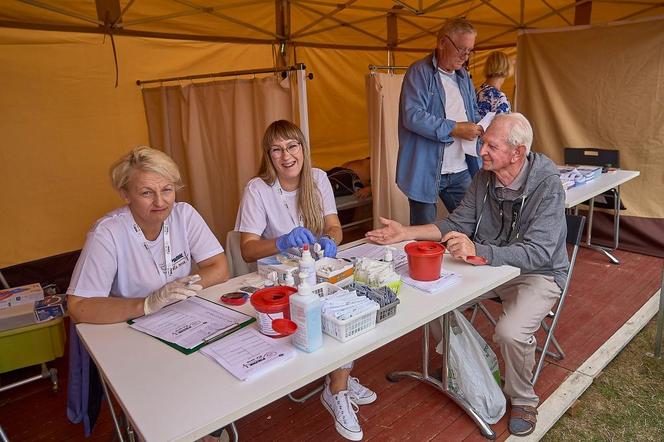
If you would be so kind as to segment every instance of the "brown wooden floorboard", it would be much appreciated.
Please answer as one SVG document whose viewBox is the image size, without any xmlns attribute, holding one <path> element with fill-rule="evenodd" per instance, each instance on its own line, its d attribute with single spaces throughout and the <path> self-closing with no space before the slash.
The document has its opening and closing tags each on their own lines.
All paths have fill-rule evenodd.
<svg viewBox="0 0 664 442">
<path fill-rule="evenodd" d="M 601 253 L 581 248 L 570 290 L 556 334 L 567 356 L 561 361 L 547 361 L 535 389 L 542 400 L 546 399 L 567 377 L 636 312 L 659 287 L 661 281 L 662 259 L 621 251 L 616 252 L 622 264 L 614 267 Z M 385 373 L 396 370 L 420 369 L 420 345 L 421 333 L 418 329 L 357 361 L 353 373 L 378 393 L 378 402 L 361 407 L 359 415 L 366 441 L 478 441 L 485 440 L 463 411 L 441 394 L 426 386 L 408 378 L 393 384 L 385 379 Z M 105 403 L 97 425 L 90 439 L 84 439 L 82 426 L 69 423 L 65 415 L 67 362 L 64 357 L 49 365 L 59 369 L 60 391 L 52 394 L 49 382 L 45 380 L 25 385 L 0 394 L 0 423 L 12 442 L 31 441 L 109 441 L 114 439 L 114 429 Z M 304 404 L 298 404 L 283 398 L 237 421 L 241 440 L 262 441 L 310 441 L 323 442 L 344 440 L 335 431 L 331 417 L 320 403 L 317 395 Z M 493 326 L 479 313 L 475 326 L 499 355 L 498 349 L 491 341 Z M 3 384 L 39 373 L 39 369 L 34 367 L 0 375 Z M 507 415 L 493 426 L 499 441 L 507 437 Z M 496 318 L 500 313 L 500 304 L 487 302 L 487 306 Z M 430 368 L 439 367 L 438 361 L 431 361 Z M 538 341 L 542 342 L 542 335 L 538 333 Z"/>
</svg>

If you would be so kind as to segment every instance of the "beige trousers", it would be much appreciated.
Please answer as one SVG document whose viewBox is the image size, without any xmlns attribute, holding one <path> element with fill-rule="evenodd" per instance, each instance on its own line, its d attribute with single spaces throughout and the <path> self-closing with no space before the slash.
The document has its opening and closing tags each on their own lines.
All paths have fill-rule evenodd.
<svg viewBox="0 0 664 442">
<path fill-rule="evenodd" d="M 561 290 L 550 275 L 521 275 L 468 303 L 458 309 L 462 311 L 483 299 L 499 297 L 502 301 L 503 311 L 498 320 L 492 340 L 499 345 L 505 364 L 504 381 L 505 379 L 504 392 L 513 405 L 525 405 L 537 407 L 539 400 L 531 381 L 535 364 L 536 340 L 534 334 L 540 328 L 540 324 L 552 308 L 561 294 Z M 435 320 L 430 323 L 432 333 L 437 342 L 442 339 L 441 320 Z"/>
</svg>

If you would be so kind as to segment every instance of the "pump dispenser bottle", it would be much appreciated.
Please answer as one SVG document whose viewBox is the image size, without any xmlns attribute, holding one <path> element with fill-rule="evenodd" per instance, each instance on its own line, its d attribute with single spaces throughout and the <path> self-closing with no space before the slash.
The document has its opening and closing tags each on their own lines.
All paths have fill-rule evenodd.
<svg viewBox="0 0 664 442">
<path fill-rule="evenodd" d="M 321 303 L 320 298 L 312 292 L 312 287 L 307 283 L 308 275 L 300 273 L 299 277 L 301 282 L 298 288 L 298 292 L 291 295 L 289 299 L 290 307 L 290 317 L 297 325 L 297 329 L 292 338 L 292 344 L 304 352 L 313 352 L 322 346 L 322 336 Z"/>
</svg>

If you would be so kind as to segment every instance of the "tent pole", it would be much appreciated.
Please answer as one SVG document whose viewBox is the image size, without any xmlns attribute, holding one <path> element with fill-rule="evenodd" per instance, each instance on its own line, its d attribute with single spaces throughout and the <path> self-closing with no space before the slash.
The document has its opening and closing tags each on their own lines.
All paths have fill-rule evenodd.
<svg viewBox="0 0 664 442">
<path fill-rule="evenodd" d="M 221 72 L 205 74 L 176 77 L 165 78 L 149 80 L 137 80 L 135 84 L 140 85 L 152 83 L 160 83 L 172 81 L 190 80 L 223 77 L 232 76 L 251 75 L 261 73 L 272 73 L 296 71 L 303 72 L 307 69 L 304 64 L 300 63 L 292 66 L 273 68 L 254 69 L 233 71 Z"/>
<path fill-rule="evenodd" d="M 307 77 L 305 68 L 301 69 L 298 69 L 296 73 L 297 77 L 298 96 L 299 122 L 300 127 L 308 146 L 311 146 L 309 134 L 308 115 L 307 86 L 306 85 Z"/>
</svg>

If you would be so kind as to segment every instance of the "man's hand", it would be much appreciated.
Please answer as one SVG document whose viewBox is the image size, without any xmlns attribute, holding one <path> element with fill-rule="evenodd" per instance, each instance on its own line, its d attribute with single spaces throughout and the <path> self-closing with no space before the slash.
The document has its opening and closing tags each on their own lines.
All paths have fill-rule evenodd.
<svg viewBox="0 0 664 442">
<path fill-rule="evenodd" d="M 446 244 L 447 249 L 454 258 L 465 260 L 466 256 L 475 256 L 476 252 L 475 244 L 464 234 L 456 231 L 452 231 L 447 233 L 442 237 L 441 241 Z"/>
<path fill-rule="evenodd" d="M 365 236 L 371 241 L 382 245 L 391 244 L 408 239 L 406 233 L 406 227 L 405 227 L 396 221 L 380 217 L 380 222 L 385 227 L 367 232 Z"/>
<path fill-rule="evenodd" d="M 454 127 L 450 133 L 451 137 L 459 138 L 471 141 L 483 134 L 483 128 L 475 123 L 469 122 L 456 122 Z"/>
</svg>

